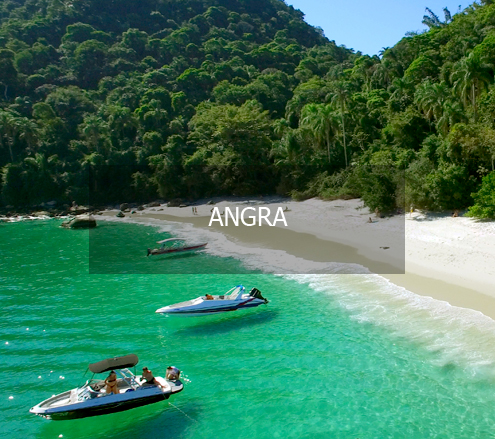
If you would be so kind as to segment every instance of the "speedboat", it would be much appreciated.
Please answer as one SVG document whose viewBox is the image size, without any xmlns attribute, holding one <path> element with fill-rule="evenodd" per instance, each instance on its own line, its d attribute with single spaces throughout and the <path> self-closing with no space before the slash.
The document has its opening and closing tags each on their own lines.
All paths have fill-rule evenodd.
<svg viewBox="0 0 495 439">
<path fill-rule="evenodd" d="M 264 298 L 259 290 L 254 288 L 247 294 L 244 286 L 239 285 L 229 290 L 225 295 L 213 295 L 207 294 L 194 299 L 160 308 L 155 312 L 161 314 L 187 316 L 198 316 L 215 314 L 225 312 L 235 311 L 240 309 L 256 307 L 262 304 L 267 304 L 268 300 Z"/>
<path fill-rule="evenodd" d="M 146 379 L 131 372 L 128 368 L 133 367 L 138 363 L 138 357 L 133 354 L 107 359 L 89 365 L 89 369 L 94 375 L 82 386 L 53 396 L 30 409 L 30 413 L 52 420 L 68 420 L 88 417 L 118 412 L 166 400 L 172 395 L 183 390 L 183 384 L 179 379 L 180 371 L 173 367 L 168 368 L 176 370 L 171 375 L 167 374 L 166 378 L 154 377 L 154 384 L 149 384 Z M 113 370 L 117 375 L 117 393 L 107 393 L 105 389 L 106 385 L 104 379 L 94 379 L 95 374 L 99 374 Z"/>
<path fill-rule="evenodd" d="M 208 243 L 204 243 L 193 245 L 186 245 L 184 239 L 176 238 L 170 238 L 156 242 L 162 246 L 159 248 L 153 249 L 147 248 L 147 256 L 153 255 L 174 254 L 186 252 L 190 252 L 200 250 L 205 248 Z"/>
</svg>

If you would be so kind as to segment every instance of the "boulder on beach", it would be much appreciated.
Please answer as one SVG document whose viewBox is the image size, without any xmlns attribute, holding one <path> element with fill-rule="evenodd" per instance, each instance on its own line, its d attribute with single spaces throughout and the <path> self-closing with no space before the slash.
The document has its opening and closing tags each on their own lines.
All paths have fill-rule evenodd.
<svg viewBox="0 0 495 439">
<path fill-rule="evenodd" d="M 121 211 L 117 213 L 116 216 L 116 217 L 120 218 L 124 218 L 125 216 L 125 214 Z"/>
<path fill-rule="evenodd" d="M 158 207 L 162 204 L 160 202 L 156 201 L 150 203 L 146 206 L 151 207 Z"/>
<path fill-rule="evenodd" d="M 120 205 L 120 211 L 124 211 L 128 209 L 129 209 L 129 207 L 128 203 L 124 203 Z"/>
<path fill-rule="evenodd" d="M 79 215 L 71 219 L 62 223 L 61 226 L 66 228 L 77 229 L 93 228 L 97 226 L 96 221 L 92 215 Z"/>
<path fill-rule="evenodd" d="M 137 207 L 138 212 L 139 211 L 143 211 L 145 208 L 141 205 Z"/>
<path fill-rule="evenodd" d="M 173 199 L 167 203 L 167 207 L 180 207 L 182 203 L 182 200 L 180 199 Z"/>
<path fill-rule="evenodd" d="M 212 205 L 217 204 L 212 200 L 211 200 L 207 202 L 207 205 Z"/>
<path fill-rule="evenodd" d="M 53 214 L 47 211 L 37 211 L 32 213 L 32 216 L 37 217 L 53 217 Z"/>
</svg>

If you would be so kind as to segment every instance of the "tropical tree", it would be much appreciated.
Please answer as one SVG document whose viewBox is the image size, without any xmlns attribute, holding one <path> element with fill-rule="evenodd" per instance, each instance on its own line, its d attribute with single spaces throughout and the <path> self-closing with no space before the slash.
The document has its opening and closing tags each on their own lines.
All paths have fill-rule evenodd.
<svg viewBox="0 0 495 439">
<path fill-rule="evenodd" d="M 329 95 L 332 103 L 338 105 L 340 110 L 341 127 L 341 131 L 343 139 L 343 144 L 345 159 L 345 164 L 347 168 L 348 162 L 346 147 L 346 137 L 345 120 L 345 116 L 346 106 L 349 99 L 350 93 L 348 85 L 343 81 L 337 81 L 332 84 L 332 90 Z"/>
<path fill-rule="evenodd" d="M 416 88 L 415 97 L 415 101 L 418 106 L 424 113 L 428 119 L 438 121 L 442 115 L 444 102 L 450 97 L 450 90 L 444 82 L 440 83 L 432 83 L 428 78 Z"/>
<path fill-rule="evenodd" d="M 486 57 L 478 53 L 473 51 L 470 55 L 460 60 L 455 66 L 450 78 L 454 86 L 454 90 L 462 99 L 466 103 L 470 101 L 473 111 L 473 121 L 477 122 L 477 105 L 476 100 L 482 91 L 488 87 L 493 81 L 493 65 L 487 61 Z"/>
<path fill-rule="evenodd" d="M 308 104 L 303 109 L 301 115 L 301 127 L 309 128 L 314 134 L 319 145 L 327 145 L 328 162 L 330 163 L 330 151 L 333 139 L 334 139 L 338 124 L 337 118 L 332 106 L 329 104 Z"/>
</svg>

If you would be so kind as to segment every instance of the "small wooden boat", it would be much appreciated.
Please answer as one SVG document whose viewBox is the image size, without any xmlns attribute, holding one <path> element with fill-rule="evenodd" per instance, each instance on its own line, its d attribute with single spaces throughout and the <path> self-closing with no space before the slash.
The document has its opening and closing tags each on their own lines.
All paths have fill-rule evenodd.
<svg viewBox="0 0 495 439">
<path fill-rule="evenodd" d="M 148 248 L 147 252 L 147 256 L 154 255 L 159 255 L 176 254 L 186 252 L 191 252 L 203 249 L 206 247 L 207 243 L 203 243 L 194 245 L 186 245 L 185 240 L 178 238 L 170 238 L 156 242 L 162 246 L 160 248 L 152 249 Z"/>
</svg>

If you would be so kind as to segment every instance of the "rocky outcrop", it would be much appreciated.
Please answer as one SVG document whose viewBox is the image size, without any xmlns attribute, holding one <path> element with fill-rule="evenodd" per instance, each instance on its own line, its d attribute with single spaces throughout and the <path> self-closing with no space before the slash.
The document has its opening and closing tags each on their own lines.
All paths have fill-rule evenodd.
<svg viewBox="0 0 495 439">
<path fill-rule="evenodd" d="M 79 215 L 71 219 L 62 223 L 61 226 L 66 228 L 77 229 L 82 229 L 93 228 L 97 226 L 96 221 L 92 215 Z"/>
<path fill-rule="evenodd" d="M 46 211 L 37 211 L 32 213 L 32 216 L 37 217 L 53 217 L 54 215 L 53 213 Z"/>
<path fill-rule="evenodd" d="M 181 203 L 182 205 L 182 200 L 180 199 L 173 199 L 167 203 L 167 207 L 180 207 Z"/>
</svg>

